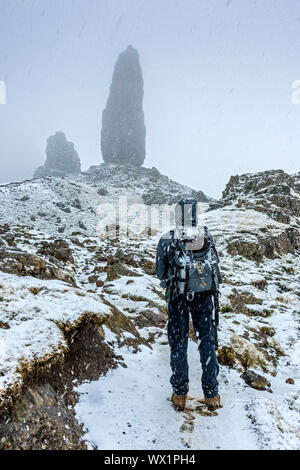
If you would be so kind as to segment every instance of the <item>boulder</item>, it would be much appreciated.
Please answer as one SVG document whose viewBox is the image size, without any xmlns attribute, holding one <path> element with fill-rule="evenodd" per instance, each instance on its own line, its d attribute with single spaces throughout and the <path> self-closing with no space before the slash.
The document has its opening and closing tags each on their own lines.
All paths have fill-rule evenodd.
<svg viewBox="0 0 300 470">
<path fill-rule="evenodd" d="M 295 383 L 294 379 L 290 378 L 289 377 L 286 381 L 287 384 L 294 385 Z"/>
<path fill-rule="evenodd" d="M 167 320 L 167 316 L 163 311 L 159 311 L 159 313 L 157 313 L 151 309 L 146 309 L 142 311 L 141 311 L 137 317 L 134 320 L 137 326 L 141 328 L 148 327 L 157 327 L 164 328 L 166 325 Z"/>
<path fill-rule="evenodd" d="M 262 391 L 268 389 L 271 385 L 269 381 L 264 377 L 258 374 L 253 371 L 247 370 L 241 376 L 241 377 L 246 383 L 248 385 L 251 387 Z"/>
</svg>

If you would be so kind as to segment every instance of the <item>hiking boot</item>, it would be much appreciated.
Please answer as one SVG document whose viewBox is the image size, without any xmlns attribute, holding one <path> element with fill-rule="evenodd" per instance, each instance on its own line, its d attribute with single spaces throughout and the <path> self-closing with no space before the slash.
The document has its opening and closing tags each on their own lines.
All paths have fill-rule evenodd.
<svg viewBox="0 0 300 470">
<path fill-rule="evenodd" d="M 205 398 L 205 404 L 207 407 L 209 411 L 214 411 L 218 408 L 222 408 L 221 402 L 220 395 L 215 396 L 217 397 L 211 398 Z"/>
<path fill-rule="evenodd" d="M 187 395 L 185 395 L 179 396 L 174 393 L 173 394 L 171 400 L 176 411 L 184 411 L 187 398 Z"/>
</svg>

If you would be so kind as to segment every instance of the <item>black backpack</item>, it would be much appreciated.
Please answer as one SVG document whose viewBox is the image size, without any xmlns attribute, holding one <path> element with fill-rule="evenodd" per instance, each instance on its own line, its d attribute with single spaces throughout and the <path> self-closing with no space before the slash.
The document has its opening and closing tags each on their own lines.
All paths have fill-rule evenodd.
<svg viewBox="0 0 300 470">
<path fill-rule="evenodd" d="M 172 254 L 174 266 L 174 286 L 178 294 L 182 295 L 186 295 L 189 300 L 193 299 L 195 294 L 200 293 L 209 292 L 213 293 L 219 289 L 219 285 L 222 281 L 219 268 L 219 258 L 215 247 L 215 243 L 207 227 L 204 227 L 205 237 L 208 243 L 208 247 L 204 250 L 196 251 L 187 250 L 183 241 L 179 239 L 175 239 L 175 232 L 171 231 L 172 242 L 171 244 L 173 252 Z"/>
</svg>

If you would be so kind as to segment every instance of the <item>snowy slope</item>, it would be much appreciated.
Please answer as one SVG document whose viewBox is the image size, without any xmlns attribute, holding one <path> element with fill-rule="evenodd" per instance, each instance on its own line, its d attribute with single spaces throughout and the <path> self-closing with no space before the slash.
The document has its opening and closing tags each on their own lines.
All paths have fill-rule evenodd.
<svg viewBox="0 0 300 470">
<path fill-rule="evenodd" d="M 224 281 L 221 301 L 220 348 L 227 347 L 236 354 L 234 364 L 221 366 L 220 389 L 224 407 L 215 416 L 204 412 L 200 382 L 201 372 L 196 343 L 190 339 L 190 396 L 187 413 L 176 413 L 168 400 L 171 394 L 169 356 L 166 334 L 166 308 L 162 290 L 154 274 L 153 267 L 158 236 L 124 240 L 100 240 L 96 237 L 97 207 L 103 201 L 117 203 L 118 194 L 128 193 L 131 201 L 143 201 L 147 197 L 152 198 L 153 174 L 139 175 L 138 179 L 120 169 L 112 177 L 113 169 L 100 167 L 75 178 L 33 180 L 0 187 L 0 260 L 7 272 L 0 272 L 0 388 L 3 401 L 5 392 L 22 381 L 20 365 L 57 356 L 67 347 L 61 327 L 74 325 L 85 314 L 96 315 L 105 322 L 101 332 L 120 360 L 120 366 L 94 382 L 79 386 L 80 399 L 76 407 L 77 418 L 84 425 L 89 446 L 96 446 L 100 449 L 130 449 L 135 448 L 158 449 L 203 449 L 228 448 L 300 449 L 299 413 L 300 409 L 299 274 L 300 266 L 296 228 L 299 224 L 297 203 L 283 205 L 279 216 L 270 210 L 269 199 L 260 198 L 259 208 L 254 192 L 247 196 L 242 186 L 231 187 L 230 194 L 204 214 L 204 220 L 214 235 L 219 250 Z M 39 279 L 34 270 L 15 273 L 15 264 L 5 264 L 10 255 L 19 259 L 21 251 L 51 263 L 74 277 L 75 285 L 55 279 Z M 259 391 L 249 387 L 241 377 L 246 361 L 250 361 L 249 368 L 264 376 L 271 384 L 270 390 Z M 163 187 L 163 201 L 178 198 L 187 190 L 172 181 Z M 61 238 L 67 243 L 72 256 L 59 258 L 60 250 L 43 250 L 45 242 L 54 242 Z M 293 199 L 298 199 L 298 192 L 295 175 L 289 189 Z M 285 383 L 290 377 L 295 384 Z M 274 199 L 275 206 L 283 201 Z M 162 177 L 156 175 L 159 185 Z"/>
<path fill-rule="evenodd" d="M 136 168 L 113 165 L 101 165 L 97 167 L 92 167 L 88 172 L 63 178 L 45 178 L 0 185 L 0 221 L 13 225 L 22 225 L 42 230 L 45 234 L 59 236 L 60 234 L 69 235 L 73 232 L 80 232 L 89 236 L 96 236 L 97 210 L 100 204 L 111 203 L 117 205 L 119 196 L 126 195 L 129 203 L 164 204 L 177 202 L 182 196 L 192 196 L 205 204 L 211 200 L 200 191 L 196 191 L 173 181 L 159 173 L 156 169 Z"/>
<path fill-rule="evenodd" d="M 224 313 L 221 317 L 220 346 L 230 345 L 234 336 L 245 338 L 246 346 L 258 343 L 256 336 L 261 328 L 275 328 L 275 336 L 269 339 L 264 351 L 270 356 L 265 362 L 264 375 L 271 383 L 272 392 L 250 389 L 241 378 L 242 367 L 237 363 L 233 369 L 221 366 L 220 387 L 224 408 L 218 412 L 218 416 L 203 416 L 194 409 L 203 397 L 200 380 L 201 372 L 196 344 L 190 339 L 190 376 L 191 386 L 188 405 L 192 410 L 184 414 L 176 413 L 167 401 L 171 393 L 169 382 L 170 370 L 166 331 L 158 329 L 159 338 L 151 351 L 144 347 L 138 355 L 132 355 L 126 347 L 120 349 L 128 368 L 115 370 L 97 382 L 82 385 L 79 389 L 82 398 L 76 408 L 78 416 L 87 428 L 86 438 L 100 449 L 126 449 L 130 448 L 165 449 L 218 449 L 300 449 L 299 410 L 299 389 L 300 385 L 299 362 L 300 345 L 298 336 L 299 318 L 299 297 L 294 293 L 299 287 L 298 279 L 284 274 L 284 267 L 292 262 L 299 273 L 299 259 L 290 255 L 274 260 L 267 260 L 261 265 L 251 261 L 232 257 L 226 253 L 226 238 L 234 232 L 238 233 L 241 224 L 244 229 L 251 219 L 251 231 L 271 225 L 271 230 L 280 230 L 281 226 L 260 213 L 256 220 L 252 211 L 237 214 L 233 211 L 226 212 L 217 210 L 208 213 L 207 218 L 216 238 L 221 254 L 221 264 L 227 280 L 222 287 L 222 306 L 228 306 L 233 288 L 245 293 L 249 291 L 263 303 L 249 306 L 254 311 L 253 316 L 235 312 Z M 264 292 L 252 285 L 262 279 L 270 279 Z M 116 281 L 113 291 L 123 294 L 125 286 Z M 289 292 L 283 294 L 279 287 L 285 280 L 289 286 Z M 285 355 L 277 357 L 276 349 L 283 348 Z M 293 377 L 296 383 L 292 385 L 286 383 L 288 377 Z M 255 366 L 251 368 L 262 374 L 262 368 Z M 270 309 L 274 310 L 271 316 L 264 316 Z M 111 334 L 107 330 L 108 340 L 112 341 Z"/>
<path fill-rule="evenodd" d="M 67 345 L 59 325 L 74 324 L 84 314 L 93 314 L 101 317 L 110 314 L 107 306 L 100 303 L 96 295 L 86 293 L 83 297 L 80 290 L 69 286 L 59 281 L 33 279 L 29 277 L 20 278 L 15 275 L 1 273 L 0 279 L 1 285 L 1 321 L 10 328 L 0 328 L 0 342 L 2 346 L 0 360 L 0 388 L 2 392 L 8 388 L 19 383 L 22 379 L 19 368 L 20 364 L 35 362 L 45 358 L 61 354 L 66 349 Z"/>
</svg>

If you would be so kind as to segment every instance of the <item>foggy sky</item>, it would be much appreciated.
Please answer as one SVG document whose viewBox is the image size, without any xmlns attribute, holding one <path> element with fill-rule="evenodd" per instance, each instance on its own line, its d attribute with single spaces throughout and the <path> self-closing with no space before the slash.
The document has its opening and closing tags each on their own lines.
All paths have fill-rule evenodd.
<svg viewBox="0 0 300 470">
<path fill-rule="evenodd" d="M 145 167 L 153 166 L 174 179 L 218 198 L 231 175 L 277 168 L 281 168 L 291 173 L 299 170 L 300 142 L 300 105 L 292 104 L 292 81 L 300 79 L 300 2 L 296 0 L 25 0 L 0 0 L 0 80 L 5 80 L 7 88 L 7 105 L 0 105 L 0 182 L 30 178 L 38 165 L 44 164 L 46 139 L 61 129 L 74 144 L 81 158 L 83 169 L 102 162 L 100 147 L 101 116 L 107 99 L 115 62 L 120 52 L 131 44 L 139 50 L 145 85 L 144 105 L 147 133 L 147 152 Z"/>
</svg>

